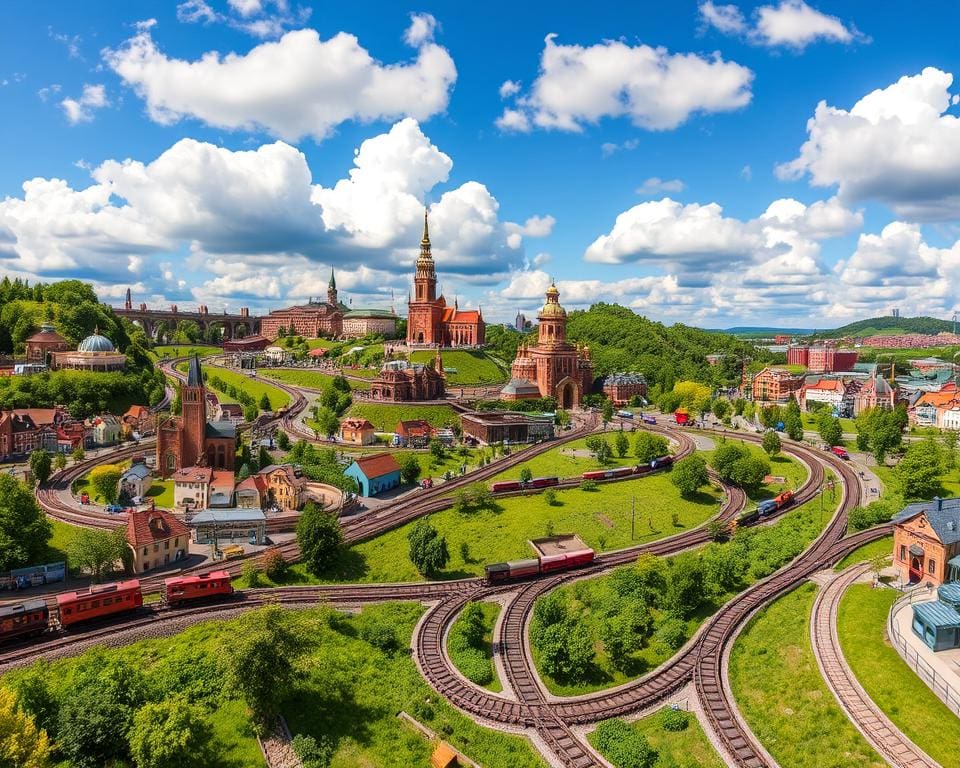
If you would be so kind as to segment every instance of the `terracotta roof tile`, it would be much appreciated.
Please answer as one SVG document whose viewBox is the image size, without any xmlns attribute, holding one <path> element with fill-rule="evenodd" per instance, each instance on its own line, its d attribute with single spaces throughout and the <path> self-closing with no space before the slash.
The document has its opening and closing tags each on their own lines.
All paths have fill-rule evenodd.
<svg viewBox="0 0 960 768">
<path fill-rule="evenodd" d="M 129 512 L 128 515 L 126 536 L 128 543 L 135 547 L 139 547 L 179 536 L 189 536 L 189 530 L 185 524 L 171 513 L 161 510 L 146 510 L 138 512 Z"/>
<path fill-rule="evenodd" d="M 359 458 L 355 462 L 366 477 L 369 479 L 380 477 L 400 470 L 398 463 L 392 454 L 386 453 L 380 453 Z"/>
</svg>

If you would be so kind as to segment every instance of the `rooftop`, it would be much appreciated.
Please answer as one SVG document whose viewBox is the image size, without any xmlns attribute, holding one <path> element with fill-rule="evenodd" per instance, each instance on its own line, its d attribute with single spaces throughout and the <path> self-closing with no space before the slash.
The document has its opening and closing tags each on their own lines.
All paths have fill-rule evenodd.
<svg viewBox="0 0 960 768">
<path fill-rule="evenodd" d="M 935 498 L 930 501 L 917 502 L 906 506 L 900 513 L 893 518 L 893 523 L 901 523 L 923 513 L 937 536 L 944 545 L 949 545 L 960 541 L 960 498 L 943 499 Z"/>
<path fill-rule="evenodd" d="M 354 463 L 362 472 L 368 478 L 374 478 L 400 471 L 400 468 L 394 456 L 389 453 L 381 453 L 362 457 L 355 460 Z"/>
<path fill-rule="evenodd" d="M 936 627 L 960 627 L 960 614 L 953 607 L 938 601 L 929 601 L 931 602 L 915 603 L 913 608 L 915 615 L 920 617 L 927 623 Z"/>
<path fill-rule="evenodd" d="M 552 556 L 591 549 L 577 534 L 564 534 L 532 540 L 529 542 L 535 551 L 541 556 Z"/>
<path fill-rule="evenodd" d="M 160 509 L 135 512 L 129 512 L 127 522 L 127 542 L 136 548 L 152 543 L 162 541 L 178 536 L 189 534 L 187 526 L 173 514 Z"/>
<path fill-rule="evenodd" d="M 261 510 L 249 508 L 225 508 L 221 509 L 210 509 L 204 510 L 194 515 L 188 524 L 192 527 L 202 525 L 236 523 L 236 522 L 249 523 L 266 522 L 266 517 Z"/>
</svg>

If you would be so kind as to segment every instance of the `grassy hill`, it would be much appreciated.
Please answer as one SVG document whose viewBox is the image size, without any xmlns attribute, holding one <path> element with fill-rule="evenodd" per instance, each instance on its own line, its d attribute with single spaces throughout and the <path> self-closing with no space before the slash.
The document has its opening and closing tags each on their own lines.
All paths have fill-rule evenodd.
<svg viewBox="0 0 960 768">
<path fill-rule="evenodd" d="M 916 333 L 921 334 L 936 334 L 942 332 L 952 332 L 955 324 L 951 321 L 925 316 L 908 318 L 887 316 L 867 319 L 854 322 L 833 330 L 817 332 L 816 337 L 822 338 L 863 337 L 875 335 L 888 335 Z"/>
<path fill-rule="evenodd" d="M 447 374 L 447 385 L 459 386 L 480 385 L 504 382 L 508 379 L 508 372 L 498 362 L 485 352 L 481 351 L 461 350 L 450 350 L 441 352 L 443 364 Z M 434 352 L 423 350 L 411 352 L 410 358 L 412 362 L 421 363 L 428 363 L 434 359 Z"/>
</svg>

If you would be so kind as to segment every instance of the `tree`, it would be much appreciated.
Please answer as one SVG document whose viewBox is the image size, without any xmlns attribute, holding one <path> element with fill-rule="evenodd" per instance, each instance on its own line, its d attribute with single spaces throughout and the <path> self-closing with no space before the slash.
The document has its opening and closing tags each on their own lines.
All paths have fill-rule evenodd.
<svg viewBox="0 0 960 768">
<path fill-rule="evenodd" d="M 586 438 L 586 446 L 594 455 L 596 459 L 600 464 L 604 464 L 608 462 L 612 456 L 612 452 L 609 444 L 605 438 L 599 435 L 592 435 Z"/>
<path fill-rule="evenodd" d="M 658 759 L 658 754 L 650 745 L 644 735 L 621 719 L 617 718 L 603 721 L 597 727 L 593 737 L 596 748 L 610 761 L 619 768 L 652 768 Z"/>
<path fill-rule="evenodd" d="M 33 717 L 18 707 L 14 695 L 9 689 L 0 688 L 0 765 L 21 768 L 47 768 L 52 764 L 50 756 L 51 749 L 46 732 L 38 728 Z"/>
<path fill-rule="evenodd" d="M 418 457 L 412 453 L 407 453 L 401 457 L 398 463 L 400 467 L 401 477 L 404 483 L 412 484 L 417 482 L 422 470 Z"/>
<path fill-rule="evenodd" d="M 911 444 L 894 470 L 904 497 L 908 499 L 923 499 L 930 498 L 940 491 L 943 464 L 940 446 L 931 438 Z"/>
<path fill-rule="evenodd" d="M 681 619 L 689 618 L 701 604 L 704 596 L 704 581 L 703 568 L 699 555 L 694 553 L 682 553 L 671 558 L 666 592 L 663 598 L 662 605 L 667 611 Z"/>
<path fill-rule="evenodd" d="M 442 442 L 438 439 L 432 439 L 429 443 L 429 448 L 432 458 L 438 462 L 442 462 L 446 456 L 445 448 Z"/>
<path fill-rule="evenodd" d="M 291 443 L 289 437 L 286 432 L 279 430 L 276 435 L 276 441 L 277 445 L 280 450 L 287 451 L 290 449 Z"/>
<path fill-rule="evenodd" d="M 52 529 L 39 507 L 32 490 L 12 476 L 5 473 L 0 476 L 0 572 L 38 562 L 45 551 L 47 542 L 52 537 Z"/>
<path fill-rule="evenodd" d="M 271 606 L 244 617 L 242 631 L 238 631 L 224 649 L 226 661 L 228 686 L 237 693 L 246 704 L 260 728 L 269 723 L 277 712 L 283 699 L 294 686 L 299 676 L 295 666 L 302 640 L 289 628 L 284 611 L 277 606 Z"/>
<path fill-rule="evenodd" d="M 944 449 L 944 469 L 951 472 L 956 466 L 956 449 L 958 441 L 958 435 L 956 431 L 951 430 L 947 430 L 943 437 Z"/>
<path fill-rule="evenodd" d="M 584 678 L 594 658 L 593 642 L 587 629 L 581 622 L 566 622 L 561 624 L 552 624 L 545 627 L 538 633 L 537 644 L 543 670 L 553 677 L 566 681 L 576 681 Z"/>
<path fill-rule="evenodd" d="M 470 602 L 464 607 L 458 624 L 459 630 L 469 646 L 476 648 L 482 648 L 486 629 L 484 616 L 482 607 L 479 602 Z"/>
<path fill-rule="evenodd" d="M 718 398 L 713 402 L 712 411 L 716 418 L 722 421 L 730 413 L 731 407 L 730 401 L 725 398 Z"/>
<path fill-rule="evenodd" d="M 267 392 L 263 392 L 259 400 L 258 406 L 261 411 L 268 412 L 272 410 L 272 405 L 269 398 Z"/>
<path fill-rule="evenodd" d="M 855 421 L 857 432 L 857 447 L 861 450 L 870 450 L 878 464 L 883 464 L 887 454 L 900 448 L 902 441 L 903 423 L 900 409 L 891 410 L 877 407 L 865 410 L 858 415 Z"/>
<path fill-rule="evenodd" d="M 558 426 L 563 427 L 567 426 L 570 422 L 571 418 L 569 412 L 563 409 L 557 409 L 555 413 L 555 422 Z"/>
<path fill-rule="evenodd" d="M 784 415 L 784 430 L 790 439 L 796 441 L 802 441 L 804 434 L 801 411 L 796 400 L 791 398 L 786 407 Z"/>
<path fill-rule="evenodd" d="M 79 462 L 85 460 L 85 453 L 84 449 L 82 445 L 78 445 L 72 452 L 71 457 L 74 462 Z"/>
<path fill-rule="evenodd" d="M 104 574 L 112 569 L 117 562 L 123 562 L 128 556 L 129 550 L 126 539 L 126 530 L 123 526 L 110 530 L 83 528 L 79 529 L 67 544 L 67 555 L 70 568 L 79 571 L 89 571 L 94 581 L 100 581 Z"/>
<path fill-rule="evenodd" d="M 618 456 L 621 458 L 625 457 L 630 447 L 628 435 L 622 430 L 616 434 L 615 441 L 615 446 Z"/>
<path fill-rule="evenodd" d="M 292 746 L 295 753 L 300 759 L 304 768 L 328 768 L 332 759 L 335 750 L 326 735 L 322 735 L 318 742 L 313 736 L 298 734 L 292 739 Z"/>
<path fill-rule="evenodd" d="M 780 438 L 775 431 L 770 430 L 765 432 L 762 441 L 762 447 L 765 453 L 772 458 L 778 454 L 781 450 L 782 446 Z"/>
<path fill-rule="evenodd" d="M 268 449 L 261 445 L 258 451 L 257 462 L 259 469 L 263 469 L 273 464 L 273 458 Z"/>
<path fill-rule="evenodd" d="M 709 483 L 709 477 L 705 460 L 699 454 L 693 454 L 676 463 L 670 474 L 671 481 L 679 490 L 682 496 L 689 497 L 695 495 L 699 489 Z"/>
<path fill-rule="evenodd" d="M 105 504 L 110 504 L 116 501 L 121 473 L 119 465 L 105 464 L 93 468 L 90 473 L 90 485 L 94 489 L 95 495 L 100 497 Z"/>
<path fill-rule="evenodd" d="M 243 416 L 245 421 L 250 423 L 255 422 L 259 414 L 258 408 L 253 404 L 246 404 L 243 408 Z"/>
<path fill-rule="evenodd" d="M 179 698 L 173 698 L 154 703 L 148 703 L 135 712 L 129 737 L 131 755 L 138 768 L 201 768 L 211 763 L 214 757 L 209 752 L 212 730 L 202 708 Z"/>
<path fill-rule="evenodd" d="M 730 481 L 746 489 L 756 489 L 763 484 L 764 478 L 770 473 L 771 469 L 769 462 L 765 459 L 750 455 L 736 461 L 731 467 L 730 476 Z"/>
<path fill-rule="evenodd" d="M 669 450 L 669 443 L 666 437 L 642 430 L 637 432 L 634 442 L 634 455 L 637 459 L 639 463 L 648 463 L 654 459 L 663 456 L 667 454 Z"/>
<path fill-rule="evenodd" d="M 66 467 L 67 463 L 67 459 L 66 454 L 58 451 L 54 459 L 54 467 L 57 471 L 61 471 Z"/>
<path fill-rule="evenodd" d="M 543 495 L 545 503 L 549 506 L 555 506 L 557 503 L 557 496 L 556 491 L 552 488 L 548 488 L 544 491 Z"/>
<path fill-rule="evenodd" d="M 612 401 L 607 397 L 603 402 L 601 408 L 602 421 L 605 425 L 612 420 L 614 411 Z"/>
<path fill-rule="evenodd" d="M 829 411 L 824 411 L 818 418 L 817 422 L 819 435 L 825 442 L 832 446 L 836 446 L 841 444 L 843 440 L 843 432 L 841 424 L 838 418 L 834 417 Z"/>
<path fill-rule="evenodd" d="M 331 568 L 338 558 L 343 541 L 341 525 L 335 516 L 316 503 L 311 501 L 304 506 L 297 525 L 296 533 L 297 541 L 301 551 L 301 557 L 308 570 L 315 575 L 322 574 Z"/>
<path fill-rule="evenodd" d="M 647 605 L 655 607 L 659 604 L 660 600 L 666 589 L 668 570 L 667 564 L 661 557 L 648 553 L 642 553 L 638 557 L 634 567 L 636 575 L 636 593 Z"/>
<path fill-rule="evenodd" d="M 426 519 L 419 519 L 408 534 L 409 552 L 409 558 L 421 574 L 430 575 L 444 568 L 450 559 L 445 539 Z"/>
<path fill-rule="evenodd" d="M 520 468 L 519 477 L 521 483 L 528 483 L 532 478 L 532 472 L 529 466 L 526 465 Z"/>
<path fill-rule="evenodd" d="M 746 457 L 751 456 L 749 450 L 741 444 L 721 440 L 714 451 L 710 464 L 724 482 L 732 482 L 732 469 L 734 464 L 738 461 Z"/>
<path fill-rule="evenodd" d="M 52 457 L 45 449 L 37 449 L 32 452 L 30 456 L 29 463 L 30 469 L 36 483 L 41 486 L 46 483 L 50 476 L 52 469 Z"/>
</svg>

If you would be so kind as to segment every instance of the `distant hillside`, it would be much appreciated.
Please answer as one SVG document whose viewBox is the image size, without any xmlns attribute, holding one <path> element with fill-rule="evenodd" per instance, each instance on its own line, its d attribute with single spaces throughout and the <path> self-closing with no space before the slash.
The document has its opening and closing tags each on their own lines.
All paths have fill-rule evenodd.
<svg viewBox="0 0 960 768">
<path fill-rule="evenodd" d="M 739 358 L 745 356 L 756 362 L 770 362 L 775 358 L 771 353 L 758 349 L 731 334 L 694 328 L 679 324 L 668 327 L 643 317 L 625 307 L 600 303 L 585 311 L 574 311 L 569 314 L 567 336 L 570 341 L 590 346 L 598 377 L 616 371 L 638 371 L 644 374 L 650 385 L 656 384 L 667 390 L 677 381 L 691 379 L 717 384 L 735 381 L 739 376 Z M 710 366 L 706 360 L 706 354 L 724 353 L 729 357 L 718 366 Z"/>
<path fill-rule="evenodd" d="M 891 335 L 901 333 L 935 334 L 942 332 L 953 332 L 954 325 L 952 321 L 929 317 L 897 318 L 890 316 L 885 316 L 857 321 L 833 330 L 818 332 L 815 336 L 822 338 L 863 337 L 877 335 Z"/>
<path fill-rule="evenodd" d="M 815 329 L 804 328 L 760 327 L 746 326 L 715 330 L 711 332 L 725 333 L 737 336 L 752 337 L 771 337 L 780 334 L 784 334 L 794 336 L 806 336 L 815 332 Z"/>
</svg>

